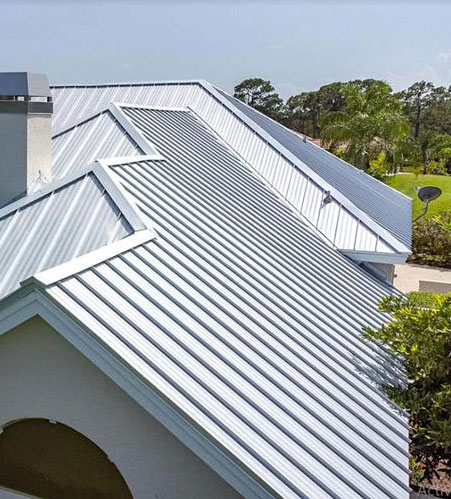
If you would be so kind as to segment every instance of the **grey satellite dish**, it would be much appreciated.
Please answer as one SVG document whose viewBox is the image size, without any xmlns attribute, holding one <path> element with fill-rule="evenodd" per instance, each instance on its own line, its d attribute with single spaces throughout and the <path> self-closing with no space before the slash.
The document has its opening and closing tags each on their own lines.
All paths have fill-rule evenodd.
<svg viewBox="0 0 451 499">
<path fill-rule="evenodd" d="M 422 213 L 412 221 L 415 222 L 421 218 L 426 214 L 430 202 L 438 198 L 442 193 L 441 189 L 435 186 L 426 185 L 428 186 L 424 186 L 418 187 L 416 189 L 418 197 L 425 205 Z"/>
<path fill-rule="evenodd" d="M 426 186 L 422 186 L 418 188 L 417 194 L 420 200 L 427 203 L 434 200 L 438 198 L 442 193 L 441 189 L 435 186 L 431 186 L 427 185 Z"/>
</svg>

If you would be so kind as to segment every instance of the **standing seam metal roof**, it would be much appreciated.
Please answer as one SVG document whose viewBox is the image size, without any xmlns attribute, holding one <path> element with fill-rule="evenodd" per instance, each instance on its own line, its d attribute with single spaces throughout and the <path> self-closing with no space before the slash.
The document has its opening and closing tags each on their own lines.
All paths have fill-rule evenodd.
<svg viewBox="0 0 451 499">
<path fill-rule="evenodd" d="M 143 154 L 141 150 L 133 141 L 108 110 L 102 112 L 83 122 L 53 137 L 52 142 L 52 175 L 54 179 L 62 178 L 77 171 L 81 167 L 102 158 L 111 158 Z"/>
<path fill-rule="evenodd" d="M 34 274 L 62 263 L 123 238 L 132 233 L 132 228 L 105 188 L 91 171 L 42 195 L 38 191 L 31 198 L 25 198 L 0 210 L 0 294 L 1 298 L 19 287 L 20 282 Z"/>
<path fill-rule="evenodd" d="M 335 177 L 329 166 L 332 157 L 319 149 L 310 159 L 292 146 L 290 141 L 295 136 L 297 148 L 302 147 L 302 140 L 287 130 L 271 121 L 267 121 L 250 108 L 219 91 L 207 83 L 200 82 L 156 82 L 152 83 L 54 87 L 55 111 L 54 125 L 56 130 L 60 130 L 104 108 L 112 101 L 149 105 L 185 107 L 189 106 L 242 157 L 298 212 L 336 246 L 344 251 L 383 255 L 395 255 L 399 251 L 401 260 L 409 253 L 410 239 L 410 201 L 406 198 L 343 162 L 333 163 L 341 173 L 339 178 Z M 333 202 L 323 207 L 322 200 L 327 190 L 332 190 Z M 346 190 L 340 177 L 346 177 L 353 187 Z M 321 154 L 327 155 L 320 160 L 326 162 L 326 169 L 317 164 Z M 361 187 L 365 193 L 364 198 L 360 197 L 358 192 Z M 386 204 L 391 207 L 392 211 L 379 207 Z"/>
<path fill-rule="evenodd" d="M 327 151 L 308 141 L 304 142 L 301 137 L 285 127 L 235 98 L 218 89 L 222 96 L 248 116 L 302 161 L 316 172 L 329 183 L 337 188 L 357 206 L 367 213 L 375 220 L 401 240 L 406 246 L 410 247 L 411 241 L 410 221 L 411 213 L 411 200 L 405 196 Z"/>
<path fill-rule="evenodd" d="M 171 402 L 187 419 L 207 433 L 229 455 L 265 483 L 273 493 L 285 497 L 408 498 L 408 430 L 405 417 L 397 413 L 374 383 L 388 376 L 399 377 L 397 365 L 381 348 L 360 338 L 363 325 L 381 325 L 387 318 L 376 309 L 379 299 L 393 291 L 334 250 L 301 222 L 224 144 L 212 135 L 190 112 L 126 108 L 124 112 L 166 159 L 122 164 L 112 167 L 115 176 L 159 234 L 156 240 L 51 285 L 46 292 L 85 325 Z"/>
</svg>

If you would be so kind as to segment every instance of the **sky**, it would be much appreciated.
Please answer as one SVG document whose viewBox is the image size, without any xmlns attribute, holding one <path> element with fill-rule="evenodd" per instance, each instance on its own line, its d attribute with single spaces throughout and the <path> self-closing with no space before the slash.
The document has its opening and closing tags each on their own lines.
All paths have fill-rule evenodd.
<svg viewBox="0 0 451 499">
<path fill-rule="evenodd" d="M 423 78 L 438 85 L 451 85 L 451 2 L 443 1 L 324 1 L 252 0 L 192 1 L 188 0 L 142 1 L 43 1 L 0 0 L 1 23 L 0 38 L 0 71 L 30 71 L 47 73 L 51 83 L 89 83 L 178 79 L 206 79 L 231 93 L 235 84 L 250 76 L 269 79 L 284 98 L 302 91 L 315 89 L 326 83 L 361 78 L 378 78 L 387 81 L 397 91 Z"/>
</svg>

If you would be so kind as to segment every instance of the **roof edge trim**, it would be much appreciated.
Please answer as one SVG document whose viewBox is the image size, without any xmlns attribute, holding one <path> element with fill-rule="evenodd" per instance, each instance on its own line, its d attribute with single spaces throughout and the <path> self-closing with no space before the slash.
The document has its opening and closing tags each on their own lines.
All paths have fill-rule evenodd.
<svg viewBox="0 0 451 499">
<path fill-rule="evenodd" d="M 93 167 L 93 172 L 99 181 L 104 187 L 134 231 L 139 231 L 147 228 L 147 226 L 144 222 L 136 205 L 120 184 L 114 179 L 107 166 L 96 160 Z"/>
<path fill-rule="evenodd" d="M 140 148 L 147 155 L 154 156 L 158 159 L 164 158 L 159 153 L 155 145 L 148 141 L 144 136 L 133 124 L 127 117 L 121 108 L 126 106 L 126 105 L 113 102 L 108 107 L 109 111 L 112 115 L 122 127 L 129 136 Z"/>
<path fill-rule="evenodd" d="M 329 190 L 338 203 L 345 207 L 355 216 L 379 235 L 396 250 L 401 253 L 407 252 L 411 250 L 389 231 L 383 227 L 372 218 L 365 212 L 358 207 L 336 188 L 327 182 L 292 153 L 278 141 L 255 122 L 236 107 L 224 97 L 218 89 L 204 79 L 199 82 L 205 90 L 222 104 L 237 117 L 290 162 L 303 173 L 307 175 L 312 181 L 325 190 Z"/>
<path fill-rule="evenodd" d="M 350 258 L 355 261 L 360 262 L 362 261 L 367 262 L 380 263 L 397 264 L 401 264 L 405 263 L 407 258 L 411 253 L 409 252 L 389 253 L 385 252 L 378 252 L 355 250 L 339 250 L 342 254 Z"/>
<path fill-rule="evenodd" d="M 0 336 L 35 316 L 39 316 L 59 333 L 67 341 L 85 356 L 144 409 L 193 452 L 244 497 L 269 499 L 275 495 L 259 479 L 242 467 L 223 450 L 220 443 L 216 443 L 198 429 L 192 421 L 188 420 L 165 400 L 164 396 L 145 383 L 137 373 L 127 366 L 93 336 L 92 332 L 58 304 L 35 282 L 17 290 L 6 299 L 0 300 Z"/>
<path fill-rule="evenodd" d="M 48 286 L 65 279 L 127 251 L 155 239 L 158 235 L 152 230 L 148 229 L 144 229 L 113 243 L 80 256 L 74 259 L 38 273 L 20 283 L 22 288 L 32 283 L 37 283 L 42 286 Z"/>
</svg>

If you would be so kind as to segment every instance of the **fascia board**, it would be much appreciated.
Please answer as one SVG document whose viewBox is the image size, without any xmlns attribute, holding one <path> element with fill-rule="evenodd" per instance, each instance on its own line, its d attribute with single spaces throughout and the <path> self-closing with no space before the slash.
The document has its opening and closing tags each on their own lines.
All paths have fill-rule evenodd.
<svg viewBox="0 0 451 499">
<path fill-rule="evenodd" d="M 26 286 L 36 283 L 41 286 L 48 286 L 101 263 L 122 253 L 153 240 L 158 236 L 153 230 L 145 229 L 137 232 L 120 240 L 71 260 L 41 272 L 21 282 L 21 286 Z"/>
<path fill-rule="evenodd" d="M 27 286 L 16 290 L 4 298 L 0 302 L 0 335 L 5 333 L 32 317 L 38 314 L 38 306 L 36 302 L 35 291 L 34 286 Z"/>
<path fill-rule="evenodd" d="M 386 229 L 373 220 L 369 215 L 356 206 L 345 196 L 338 190 L 327 182 L 269 134 L 255 122 L 222 96 L 220 92 L 215 87 L 205 80 L 201 80 L 202 87 L 211 95 L 215 98 L 244 123 L 261 137 L 265 141 L 281 154 L 297 168 L 325 191 L 330 191 L 332 197 L 339 203 L 347 209 L 362 222 L 370 228 L 391 246 L 401 253 L 410 252 L 409 249 Z"/>
<path fill-rule="evenodd" d="M 96 338 L 90 330 L 46 294 L 45 290 L 28 283 L 26 295 L 23 288 L 18 290 L 6 300 L 0 301 L 0 336 L 34 316 L 39 316 L 53 328 L 67 341 L 78 350 L 152 416 L 244 497 L 255 499 L 260 498 L 268 499 L 275 497 L 275 493 L 267 489 L 262 481 L 241 466 L 222 448 L 220 443 L 215 443 L 197 426 L 196 422 L 183 417 L 170 403 L 163 394 L 153 388 L 138 373 L 128 366 Z"/>
<path fill-rule="evenodd" d="M 342 254 L 348 257 L 357 262 L 367 262 L 380 263 L 397 264 L 401 264 L 405 263 L 407 258 L 410 254 L 410 252 L 398 253 L 370 252 L 372 251 L 345 250 L 339 250 Z"/>
</svg>

